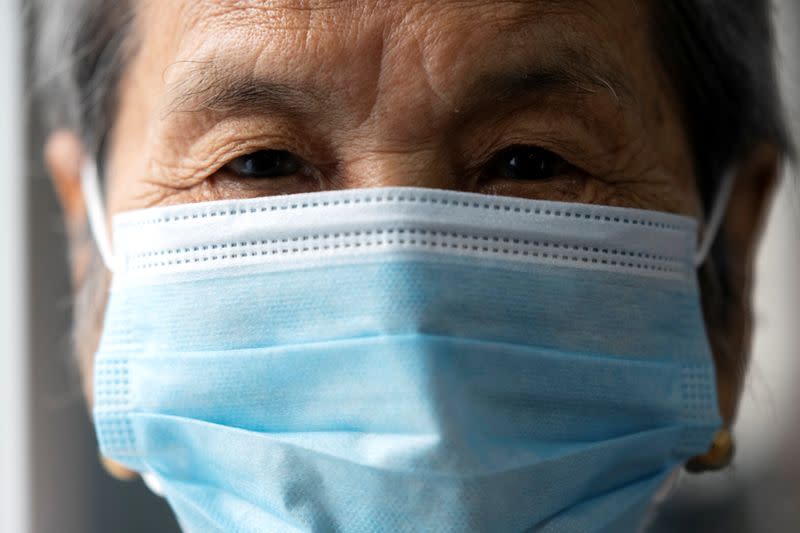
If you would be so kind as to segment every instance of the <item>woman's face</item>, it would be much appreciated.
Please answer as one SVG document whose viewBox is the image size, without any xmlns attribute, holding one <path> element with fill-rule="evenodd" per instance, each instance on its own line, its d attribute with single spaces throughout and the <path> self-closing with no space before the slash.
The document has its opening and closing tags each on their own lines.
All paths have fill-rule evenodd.
<svg viewBox="0 0 800 533">
<path fill-rule="evenodd" d="M 629 0 L 421 1 L 323 1 L 172 0 L 136 3 L 131 56 L 122 77 L 106 172 L 109 214 L 151 206 L 357 187 L 420 186 L 562 201 L 637 207 L 701 217 L 691 150 L 679 116 L 679 105 L 651 44 L 647 5 Z M 732 419 L 739 382 L 732 372 L 718 372 L 721 409 L 726 420 Z M 63 197 L 65 187 L 51 149 L 51 165 Z M 749 216 L 752 222 L 761 209 L 758 205 Z"/>
<path fill-rule="evenodd" d="M 658 68 L 648 38 L 647 14 L 638 2 L 616 1 L 425 2 L 223 1 L 176 0 L 141 3 L 136 21 L 139 46 L 122 85 L 120 112 L 112 137 L 109 211 L 236 197 L 251 197 L 325 189 L 411 185 L 578 202 L 623 205 L 695 215 L 699 214 L 690 156 L 667 80 Z M 248 155 L 267 150 L 286 151 L 284 155 Z M 538 173 L 523 172 L 522 164 L 541 169 Z M 506 150 L 514 145 L 539 149 Z"/>
</svg>

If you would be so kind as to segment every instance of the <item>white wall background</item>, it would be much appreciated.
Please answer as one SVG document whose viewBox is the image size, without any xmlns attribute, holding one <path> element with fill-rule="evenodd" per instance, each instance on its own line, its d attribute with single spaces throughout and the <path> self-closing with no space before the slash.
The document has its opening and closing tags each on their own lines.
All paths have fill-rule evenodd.
<svg viewBox="0 0 800 533">
<path fill-rule="evenodd" d="M 0 174 L 0 531 L 9 533 L 28 532 L 27 380 L 25 339 L 28 333 L 25 322 L 27 314 L 25 289 L 24 206 L 24 192 L 25 178 L 22 165 L 24 149 L 21 97 L 22 76 L 20 56 L 21 50 L 21 28 L 17 3 L 13 0 L 0 0 L 0 70 L 3 74 L 0 84 L 0 160 L 2 167 Z"/>
</svg>

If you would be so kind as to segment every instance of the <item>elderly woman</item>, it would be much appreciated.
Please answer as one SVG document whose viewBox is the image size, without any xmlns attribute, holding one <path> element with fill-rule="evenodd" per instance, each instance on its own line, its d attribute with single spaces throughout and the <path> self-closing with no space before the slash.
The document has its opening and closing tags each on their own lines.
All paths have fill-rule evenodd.
<svg viewBox="0 0 800 533">
<path fill-rule="evenodd" d="M 77 0 L 39 6 L 41 68 L 53 77 L 52 131 L 44 150 L 71 237 L 71 266 L 76 294 L 75 339 L 102 454 L 117 475 L 141 474 L 151 488 L 168 499 L 185 531 L 636 531 L 657 492 L 670 484 L 679 468 L 700 471 L 724 467 L 733 455 L 730 432 L 743 379 L 751 326 L 749 285 L 753 252 L 781 161 L 788 149 L 774 75 L 768 1 L 689 0 L 398 1 Z"/>
</svg>

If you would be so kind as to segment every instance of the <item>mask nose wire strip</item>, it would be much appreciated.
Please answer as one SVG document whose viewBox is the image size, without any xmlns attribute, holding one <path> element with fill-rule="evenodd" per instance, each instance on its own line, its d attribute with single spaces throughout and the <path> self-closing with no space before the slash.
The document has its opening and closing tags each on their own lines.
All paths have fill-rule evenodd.
<svg viewBox="0 0 800 533">
<path fill-rule="evenodd" d="M 733 187 L 736 171 L 733 168 L 724 174 L 714 203 L 709 217 L 705 226 L 702 238 L 694 257 L 695 268 L 699 268 L 706 260 L 718 233 L 725 216 Z"/>
<path fill-rule="evenodd" d="M 115 272 L 115 259 L 113 254 L 107 229 L 104 204 L 100 190 L 98 172 L 95 162 L 91 159 L 86 159 L 83 164 L 80 177 L 82 192 L 87 210 L 90 228 L 94 239 L 104 263 L 109 270 Z"/>
<path fill-rule="evenodd" d="M 91 231 L 101 256 L 105 264 L 110 271 L 114 272 L 116 265 L 106 225 L 104 205 L 99 186 L 99 178 L 95 162 L 91 159 L 86 159 L 81 169 L 81 186 L 87 210 Z M 704 234 L 694 257 L 695 268 L 701 266 L 705 261 L 717 235 L 727 209 L 734 182 L 735 171 L 729 170 L 723 177 L 711 213 L 705 226 Z"/>
</svg>

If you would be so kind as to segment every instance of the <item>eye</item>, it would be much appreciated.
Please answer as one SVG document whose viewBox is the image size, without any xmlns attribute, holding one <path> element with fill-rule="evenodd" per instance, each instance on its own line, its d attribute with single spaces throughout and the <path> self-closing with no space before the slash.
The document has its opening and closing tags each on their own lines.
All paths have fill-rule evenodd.
<svg viewBox="0 0 800 533">
<path fill-rule="evenodd" d="M 257 179 L 264 179 L 284 177 L 296 174 L 304 167 L 301 159 L 290 152 L 282 150 L 261 150 L 237 158 L 225 165 L 226 169 L 242 178 Z"/>
<path fill-rule="evenodd" d="M 488 165 L 488 173 L 492 177 L 510 180 L 527 181 L 544 180 L 564 174 L 575 169 L 559 156 L 547 150 L 535 146 L 515 145 L 502 150 L 492 157 Z"/>
</svg>

